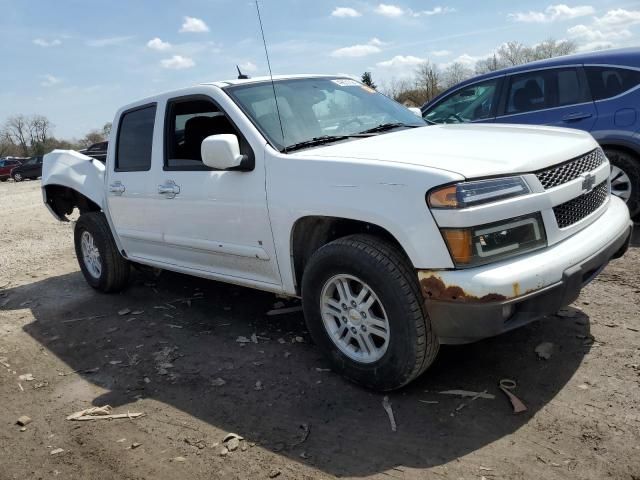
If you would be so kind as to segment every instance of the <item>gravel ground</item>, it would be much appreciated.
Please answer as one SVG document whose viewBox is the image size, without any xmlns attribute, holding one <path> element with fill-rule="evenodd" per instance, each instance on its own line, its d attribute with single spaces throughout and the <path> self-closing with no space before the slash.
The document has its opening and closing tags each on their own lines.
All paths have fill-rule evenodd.
<svg viewBox="0 0 640 480">
<path fill-rule="evenodd" d="M 301 313 L 267 317 L 266 313 L 277 300 L 273 295 L 165 272 L 157 278 L 149 273 L 137 273 L 128 291 L 118 295 L 100 295 L 86 285 L 75 261 L 70 224 L 57 223 L 41 203 L 39 182 L 0 183 L 0 401 L 0 479 L 53 478 L 75 479 L 205 478 L 244 479 L 387 478 L 412 479 L 640 479 L 640 235 L 624 258 L 611 263 L 567 311 L 501 336 L 471 345 L 444 348 L 432 369 L 407 388 L 389 395 L 398 428 L 393 433 L 379 395 L 353 386 L 329 371 L 319 351 L 309 342 Z M 64 420 L 74 411 L 109 404 L 115 413 L 144 412 L 142 418 L 78 422 Z M 516 416 L 497 383 L 504 377 L 518 381 L 514 393 L 528 406 L 527 412 Z M 495 399 L 463 400 L 437 393 L 445 389 L 487 390 Z M 237 449 L 226 452 L 222 439 L 231 431 L 243 437 Z M 553 342 L 552 358 L 540 360 L 534 351 L 541 342 Z M 236 338 L 256 333 L 257 343 L 240 344 Z M 23 414 L 33 419 L 22 431 L 16 420 Z"/>
</svg>

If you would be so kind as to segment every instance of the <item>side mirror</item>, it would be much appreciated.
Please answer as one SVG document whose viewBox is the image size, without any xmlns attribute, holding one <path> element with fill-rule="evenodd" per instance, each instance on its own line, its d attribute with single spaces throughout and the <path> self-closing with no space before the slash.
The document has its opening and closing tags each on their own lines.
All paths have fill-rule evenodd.
<svg viewBox="0 0 640 480">
<path fill-rule="evenodd" d="M 232 134 L 219 134 L 209 136 L 204 139 L 201 145 L 201 155 L 204 164 L 209 167 L 220 170 L 225 170 L 236 169 L 242 166 L 243 162 L 246 158 L 245 156 L 240 154 L 239 144 L 237 136 Z"/>
<path fill-rule="evenodd" d="M 408 107 L 409 110 L 417 116 L 420 117 L 422 117 L 422 113 L 420 108 L 416 107 Z"/>
</svg>

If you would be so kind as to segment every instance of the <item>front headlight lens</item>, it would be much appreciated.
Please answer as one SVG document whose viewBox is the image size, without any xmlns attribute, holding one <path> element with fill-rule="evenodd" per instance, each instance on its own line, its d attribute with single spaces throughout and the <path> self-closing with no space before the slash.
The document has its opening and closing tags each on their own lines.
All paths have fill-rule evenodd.
<svg viewBox="0 0 640 480">
<path fill-rule="evenodd" d="M 537 213 L 470 228 L 445 228 L 441 229 L 444 238 L 456 267 L 462 268 L 476 266 L 546 247 L 547 241 L 542 219 L 540 213 Z"/>
<path fill-rule="evenodd" d="M 480 204 L 487 203 L 530 193 L 530 189 L 525 181 L 522 177 L 517 176 L 467 182 L 460 183 L 433 190 L 428 197 L 428 203 L 431 208 L 464 208 Z"/>
</svg>

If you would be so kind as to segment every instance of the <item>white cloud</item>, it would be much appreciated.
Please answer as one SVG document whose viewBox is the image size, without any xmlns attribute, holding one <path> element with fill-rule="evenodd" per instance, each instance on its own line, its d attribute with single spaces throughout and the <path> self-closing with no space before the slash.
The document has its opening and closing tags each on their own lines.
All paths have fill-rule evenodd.
<svg viewBox="0 0 640 480">
<path fill-rule="evenodd" d="M 376 13 L 381 15 L 393 18 L 394 17 L 400 17 L 405 13 L 403 9 L 395 5 L 384 4 L 380 3 L 375 9 Z"/>
<path fill-rule="evenodd" d="M 354 9 L 349 7 L 337 7 L 332 11 L 331 16 L 342 18 L 349 17 L 360 17 L 361 13 Z"/>
<path fill-rule="evenodd" d="M 357 44 L 352 46 L 344 47 L 332 51 L 330 55 L 337 58 L 346 57 L 361 57 L 380 52 L 381 48 L 386 43 L 375 37 L 366 44 Z"/>
<path fill-rule="evenodd" d="M 131 36 L 119 36 L 115 37 L 111 37 L 98 39 L 88 40 L 86 43 L 87 46 L 92 47 L 102 47 L 118 45 L 123 43 L 131 39 Z"/>
<path fill-rule="evenodd" d="M 545 23 L 560 20 L 566 20 L 595 14 L 594 7 L 587 5 L 572 7 L 570 7 L 564 4 L 549 5 L 543 12 L 539 11 L 520 12 L 509 14 L 509 17 L 518 22 L 531 23 Z"/>
<path fill-rule="evenodd" d="M 247 62 L 238 65 L 240 69 L 243 73 L 248 72 L 254 72 L 257 70 L 257 66 L 252 62 L 251 61 L 247 61 Z"/>
<path fill-rule="evenodd" d="M 614 27 L 624 27 L 640 23 L 640 10 L 632 11 L 621 9 L 617 9 L 615 10 L 609 10 L 604 16 L 595 19 L 595 23 L 600 26 L 613 28 Z"/>
<path fill-rule="evenodd" d="M 60 83 L 61 79 L 50 74 L 46 74 L 42 76 L 43 80 L 41 83 L 41 86 L 46 87 L 51 87 L 56 85 Z"/>
<path fill-rule="evenodd" d="M 612 42 L 604 41 L 596 41 L 580 45 L 577 50 L 579 52 L 587 52 L 612 48 L 615 46 Z"/>
<path fill-rule="evenodd" d="M 452 13 L 456 11 L 456 9 L 448 7 L 443 7 L 437 6 L 430 10 L 426 10 L 415 12 L 411 12 L 411 15 L 415 17 L 424 16 L 431 16 L 441 14 Z"/>
<path fill-rule="evenodd" d="M 202 20 L 198 18 L 193 17 L 185 16 L 184 21 L 179 31 L 183 33 L 187 32 L 190 33 L 195 33 L 208 32 L 209 28 L 206 23 Z"/>
<path fill-rule="evenodd" d="M 627 29 L 605 30 L 607 29 L 601 30 L 581 24 L 568 29 L 567 32 L 571 37 L 589 42 L 599 42 L 625 39 L 631 37 L 632 33 Z"/>
<path fill-rule="evenodd" d="M 33 40 L 33 43 L 38 46 L 47 48 L 48 47 L 52 47 L 61 45 L 61 40 L 57 39 L 56 39 L 49 41 L 46 40 L 41 38 L 37 38 Z"/>
<path fill-rule="evenodd" d="M 442 50 L 435 50 L 430 52 L 430 54 L 437 57 L 441 57 L 450 55 L 452 52 L 448 50 L 444 49 Z"/>
<path fill-rule="evenodd" d="M 171 48 L 171 44 L 167 42 L 162 41 L 160 38 L 157 37 L 147 42 L 146 46 L 151 49 L 161 51 L 167 50 Z"/>
<path fill-rule="evenodd" d="M 415 67 L 420 64 L 425 62 L 426 59 L 414 56 L 409 55 L 405 56 L 401 55 L 397 55 L 389 60 L 378 62 L 375 66 L 382 68 L 410 68 Z"/>
<path fill-rule="evenodd" d="M 195 66 L 195 62 L 190 58 L 179 55 L 175 55 L 170 58 L 162 60 L 160 65 L 164 68 L 177 70 L 191 68 Z"/>
</svg>

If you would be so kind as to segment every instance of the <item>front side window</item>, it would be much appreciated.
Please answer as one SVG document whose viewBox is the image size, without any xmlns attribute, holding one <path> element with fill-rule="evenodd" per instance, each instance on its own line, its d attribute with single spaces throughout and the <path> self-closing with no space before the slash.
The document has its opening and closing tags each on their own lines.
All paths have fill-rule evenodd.
<svg viewBox="0 0 640 480">
<path fill-rule="evenodd" d="M 165 130 L 165 169 L 187 170 L 198 169 L 210 169 L 202 163 L 201 148 L 202 141 L 209 136 L 220 134 L 232 134 L 238 137 L 241 153 L 250 155 L 250 148 L 248 144 L 222 111 L 211 101 L 205 98 L 187 98 L 172 101 L 168 103 Z"/>
<path fill-rule="evenodd" d="M 151 165 L 153 137 L 156 109 L 156 104 L 126 112 L 121 117 L 118 133 L 115 169 L 117 171 L 145 171 L 150 169 Z"/>
<path fill-rule="evenodd" d="M 587 66 L 585 69 L 587 79 L 593 100 L 600 100 L 614 97 L 631 89 L 640 85 L 640 71 L 614 67 L 593 67 Z"/>
<path fill-rule="evenodd" d="M 511 77 L 507 91 L 506 114 L 517 114 L 564 106 L 573 105 L 587 101 L 585 90 L 581 88 L 577 68 L 563 68 L 561 69 L 550 69 L 515 75 Z"/>
<path fill-rule="evenodd" d="M 356 135 L 381 125 L 416 126 L 425 126 L 425 122 L 403 106 L 370 88 L 354 80 L 343 78 L 307 78 L 303 79 L 279 80 L 273 84 L 264 82 L 227 87 L 226 91 L 275 147 L 282 151 L 308 141 L 325 137 L 336 137 Z M 274 87 L 276 92 L 277 106 L 274 97 Z"/>
<path fill-rule="evenodd" d="M 496 90 L 499 79 L 495 79 L 464 87 L 442 101 L 427 112 L 424 118 L 429 121 L 437 123 L 456 123 L 487 119 L 492 117 L 493 107 L 496 100 Z"/>
</svg>

